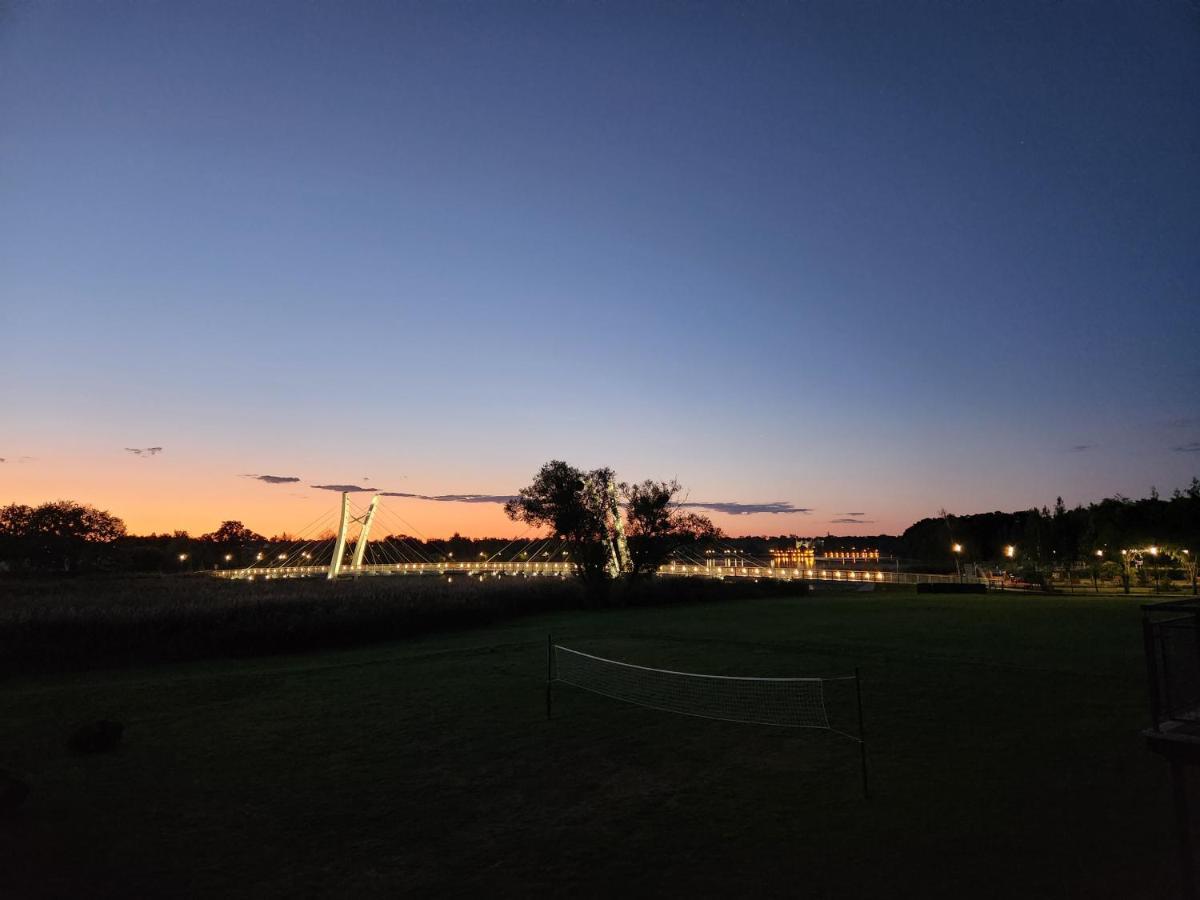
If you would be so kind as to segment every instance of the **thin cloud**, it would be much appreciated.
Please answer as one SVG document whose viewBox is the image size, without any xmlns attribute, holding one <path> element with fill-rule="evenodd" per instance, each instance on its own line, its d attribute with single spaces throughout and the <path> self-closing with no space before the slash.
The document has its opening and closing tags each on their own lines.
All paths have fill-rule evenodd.
<svg viewBox="0 0 1200 900">
<path fill-rule="evenodd" d="M 314 489 L 351 493 L 356 492 L 370 492 L 382 497 L 390 497 L 438 502 L 478 503 L 483 504 L 503 504 L 515 499 L 517 495 L 505 494 L 501 495 L 493 494 L 458 494 L 428 495 L 410 492 L 386 491 L 371 487 L 366 487 L 354 484 L 330 484 L 326 485 L 309 485 Z"/>
<path fill-rule="evenodd" d="M 405 492 L 381 491 L 379 496 L 404 498 L 440 502 L 485 503 L 503 504 L 518 498 L 514 495 L 472 494 L 427 495 Z"/>
<path fill-rule="evenodd" d="M 1070 447 L 1068 451 L 1074 453 L 1083 452 L 1094 449 L 1096 445 L 1092 444 L 1077 444 Z"/>
<path fill-rule="evenodd" d="M 1200 417 L 1191 416 L 1179 417 L 1171 420 L 1167 423 L 1169 428 L 1189 428 L 1200 424 Z"/>
<path fill-rule="evenodd" d="M 1193 441 L 1172 448 L 1174 452 L 1181 452 L 1185 453 L 1200 452 L 1200 441 Z"/>
<path fill-rule="evenodd" d="M 515 494 L 453 494 L 429 495 L 412 492 L 385 491 L 353 484 L 330 484 L 326 485 L 310 485 L 314 489 L 342 492 L 372 492 L 379 496 L 448 503 L 491 504 L 501 505 L 519 498 Z M 711 502 L 685 502 L 677 505 L 682 508 L 705 509 L 730 515 L 811 513 L 812 509 L 797 507 L 789 502 L 780 501 L 761 504 L 715 501 Z"/>
<path fill-rule="evenodd" d="M 830 524 L 873 524 L 875 520 L 868 520 L 860 518 L 847 517 L 830 520 Z"/>
<path fill-rule="evenodd" d="M 285 484 L 296 483 L 302 480 L 298 477 L 290 476 L 282 476 L 266 474 L 245 474 L 240 477 L 248 478 L 271 484 Z"/>
<path fill-rule="evenodd" d="M 144 457 L 155 456 L 159 454 L 163 451 L 163 447 L 131 448 L 126 446 L 125 451 L 140 457 Z"/>
<path fill-rule="evenodd" d="M 835 515 L 846 517 L 860 517 L 865 516 L 865 512 L 841 512 L 839 513 L 835 513 Z"/>
<path fill-rule="evenodd" d="M 795 513 L 808 514 L 812 512 L 812 508 L 799 508 L 789 502 L 781 501 L 762 503 L 744 503 L 729 501 L 722 501 L 702 502 L 694 501 L 677 504 L 682 508 L 698 508 L 731 515 L 770 514 L 788 514 Z"/>
</svg>

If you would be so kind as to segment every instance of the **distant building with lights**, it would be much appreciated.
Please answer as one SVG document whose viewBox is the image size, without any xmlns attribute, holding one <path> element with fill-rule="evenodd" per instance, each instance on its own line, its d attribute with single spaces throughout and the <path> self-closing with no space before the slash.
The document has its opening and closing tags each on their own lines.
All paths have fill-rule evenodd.
<svg viewBox="0 0 1200 900">
<path fill-rule="evenodd" d="M 794 547 L 770 550 L 771 559 L 770 564 L 772 568 L 812 568 L 815 564 L 820 542 L 819 540 L 797 540 Z"/>
<path fill-rule="evenodd" d="M 845 567 L 854 567 L 866 565 L 877 565 L 885 559 L 877 548 L 853 548 L 824 551 L 822 539 L 796 540 L 794 547 L 770 550 L 771 568 L 813 568 L 818 564 L 835 564 Z"/>
</svg>

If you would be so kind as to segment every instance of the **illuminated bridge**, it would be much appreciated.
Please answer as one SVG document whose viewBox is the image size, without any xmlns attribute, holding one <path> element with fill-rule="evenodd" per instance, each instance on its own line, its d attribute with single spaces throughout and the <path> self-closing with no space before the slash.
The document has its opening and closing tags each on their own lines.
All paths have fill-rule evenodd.
<svg viewBox="0 0 1200 900">
<path fill-rule="evenodd" d="M 365 508 L 356 506 L 349 494 L 343 494 L 340 515 L 330 511 L 309 525 L 300 534 L 266 544 L 248 566 L 214 570 L 213 576 L 236 580 L 381 576 L 508 577 L 568 577 L 575 571 L 564 542 L 551 538 L 517 538 L 490 555 L 484 553 L 473 559 L 455 559 L 452 554 L 433 554 L 415 528 L 393 511 L 384 508 L 376 495 Z M 755 559 L 737 551 L 704 553 L 693 548 L 680 548 L 657 571 L 658 576 L 798 580 L 851 585 L 941 583 L 960 581 L 957 576 L 850 567 L 828 567 L 815 564 L 804 567 L 785 567 L 773 561 Z M 371 533 L 386 518 L 391 531 L 385 538 L 371 539 Z M 359 532 L 351 538 L 351 532 L 357 524 Z"/>
</svg>

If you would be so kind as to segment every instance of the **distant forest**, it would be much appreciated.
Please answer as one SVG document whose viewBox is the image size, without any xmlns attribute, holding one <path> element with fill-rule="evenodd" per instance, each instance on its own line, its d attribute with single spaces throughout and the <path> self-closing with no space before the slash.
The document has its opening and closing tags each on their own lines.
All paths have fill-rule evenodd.
<svg viewBox="0 0 1200 900">
<path fill-rule="evenodd" d="M 1117 496 L 1084 506 L 1066 508 L 1060 496 L 1052 509 L 1045 507 L 1010 513 L 994 512 L 960 516 L 945 514 L 941 517 L 924 519 L 909 527 L 898 539 L 903 555 L 915 559 L 954 563 L 953 545 L 959 543 L 963 560 L 998 563 L 1013 559 L 1032 566 L 1060 566 L 1095 560 L 1115 560 L 1125 549 L 1126 555 L 1147 553 L 1153 547 L 1160 555 L 1178 558 L 1200 554 L 1200 479 L 1193 478 L 1189 486 L 1164 499 L 1152 488 L 1150 497 L 1138 500 Z"/>
<path fill-rule="evenodd" d="M 1117 496 L 1084 506 L 1067 508 L 1060 497 L 1054 506 L 1011 512 L 991 512 L 968 515 L 944 514 L 915 523 L 898 536 L 822 536 L 824 552 L 871 547 L 905 565 L 952 571 L 957 561 L 1033 572 L 1107 566 L 1112 577 L 1121 577 L 1123 555 L 1131 562 L 1153 550 L 1158 557 L 1194 575 L 1194 560 L 1200 553 L 1200 479 L 1193 479 L 1189 486 L 1165 499 L 1152 490 L 1150 497 L 1137 500 Z M 101 571 L 163 573 L 246 566 L 295 546 L 297 539 L 290 535 L 263 536 L 231 520 L 212 533 L 196 536 L 183 532 L 139 536 L 127 534 L 123 521 L 108 513 L 65 500 L 34 507 L 15 504 L 0 508 L 0 570 L 12 573 Z M 429 559 L 468 559 L 500 553 L 512 539 L 453 537 L 429 540 L 393 535 L 411 542 Z M 780 535 L 742 538 L 718 537 L 707 543 L 722 550 L 735 550 L 754 559 L 766 559 L 772 549 L 791 547 L 801 535 Z"/>
</svg>

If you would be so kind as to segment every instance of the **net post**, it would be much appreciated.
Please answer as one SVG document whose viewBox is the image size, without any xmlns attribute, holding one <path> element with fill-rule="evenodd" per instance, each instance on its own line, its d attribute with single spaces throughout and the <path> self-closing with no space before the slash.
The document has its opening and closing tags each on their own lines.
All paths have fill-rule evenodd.
<svg viewBox="0 0 1200 900">
<path fill-rule="evenodd" d="M 549 721 L 552 717 L 552 688 L 554 672 L 553 671 L 553 645 L 552 634 L 548 632 L 547 639 L 547 670 L 546 693 L 546 716 Z"/>
<path fill-rule="evenodd" d="M 854 670 L 855 687 L 856 693 L 861 769 L 863 796 L 864 800 L 870 800 L 868 777 L 868 770 L 861 693 L 861 684 L 859 667 L 856 666 Z"/>
</svg>

